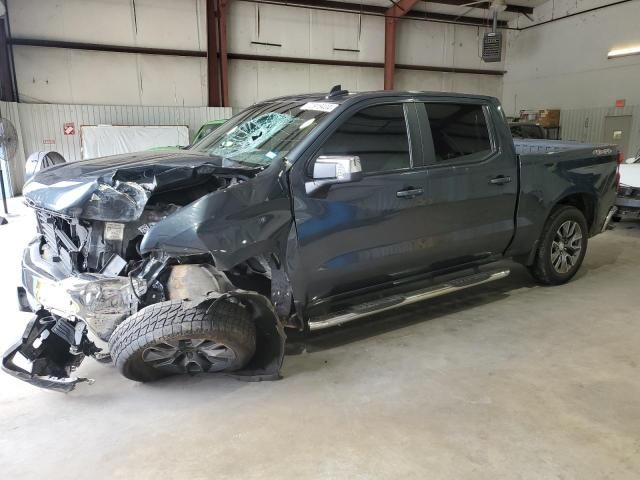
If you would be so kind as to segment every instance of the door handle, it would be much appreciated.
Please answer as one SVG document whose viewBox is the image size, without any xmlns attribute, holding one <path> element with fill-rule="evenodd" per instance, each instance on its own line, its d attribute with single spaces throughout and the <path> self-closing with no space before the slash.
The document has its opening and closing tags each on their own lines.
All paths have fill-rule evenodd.
<svg viewBox="0 0 640 480">
<path fill-rule="evenodd" d="M 399 198 L 410 199 L 423 194 L 424 192 L 422 188 L 411 188 L 403 190 L 397 192 L 396 194 L 397 198 Z"/>
<path fill-rule="evenodd" d="M 491 184 L 496 185 L 503 185 L 511 182 L 511 177 L 509 176 L 500 175 L 492 179 L 488 182 Z"/>
</svg>

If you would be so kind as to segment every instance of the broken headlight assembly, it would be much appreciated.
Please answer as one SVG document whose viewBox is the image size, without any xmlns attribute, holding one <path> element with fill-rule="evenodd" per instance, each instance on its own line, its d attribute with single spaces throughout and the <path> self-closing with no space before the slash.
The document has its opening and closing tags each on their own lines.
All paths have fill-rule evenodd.
<svg viewBox="0 0 640 480">
<path fill-rule="evenodd" d="M 83 274 L 76 277 L 72 277 L 59 281 L 50 281 L 40 278 L 34 278 L 33 293 L 35 300 L 52 312 L 67 317 L 71 316 L 83 319 L 94 333 L 105 342 L 123 319 L 136 312 L 138 307 L 138 297 L 146 293 L 147 285 L 143 279 L 132 277 L 107 277 L 97 274 Z"/>
<path fill-rule="evenodd" d="M 129 182 L 116 182 L 114 186 L 102 183 L 98 185 L 98 187 L 91 195 L 82 212 L 81 217 L 89 220 L 126 222 L 138 219 L 141 215 L 148 199 L 148 195 L 144 188 L 138 184 Z"/>
</svg>

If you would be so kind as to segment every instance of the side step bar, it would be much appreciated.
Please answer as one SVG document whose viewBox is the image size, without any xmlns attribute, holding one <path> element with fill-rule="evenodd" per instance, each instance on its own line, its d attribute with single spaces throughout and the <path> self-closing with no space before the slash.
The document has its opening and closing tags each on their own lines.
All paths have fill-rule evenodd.
<svg viewBox="0 0 640 480">
<path fill-rule="evenodd" d="M 503 269 L 474 274 L 453 280 L 421 290 L 402 294 L 398 294 L 357 305 L 345 310 L 326 315 L 309 319 L 310 331 L 319 330 L 339 325 L 370 315 L 404 306 L 478 285 L 498 280 L 507 277 L 511 270 Z"/>
</svg>

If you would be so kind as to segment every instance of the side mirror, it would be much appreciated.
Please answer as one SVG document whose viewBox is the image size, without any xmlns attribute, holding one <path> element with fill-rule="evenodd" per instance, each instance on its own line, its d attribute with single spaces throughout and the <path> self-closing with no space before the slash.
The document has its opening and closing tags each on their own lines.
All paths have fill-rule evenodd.
<svg viewBox="0 0 640 480">
<path fill-rule="evenodd" d="M 319 156 L 315 161 L 313 168 L 313 179 L 305 184 L 307 194 L 313 193 L 323 187 L 334 184 L 355 182 L 361 180 L 363 176 L 360 159 L 358 156 Z"/>
</svg>

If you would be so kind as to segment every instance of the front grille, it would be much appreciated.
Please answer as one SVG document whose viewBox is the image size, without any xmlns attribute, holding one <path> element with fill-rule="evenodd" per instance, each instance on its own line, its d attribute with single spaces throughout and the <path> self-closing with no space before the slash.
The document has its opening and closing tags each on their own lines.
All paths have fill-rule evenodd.
<svg viewBox="0 0 640 480">
<path fill-rule="evenodd" d="M 61 262 L 71 270 L 82 270 L 82 257 L 83 239 L 87 238 L 88 230 L 80 224 L 77 220 L 66 217 L 41 209 L 36 209 L 36 216 L 38 227 L 38 231 L 42 234 L 44 242 L 49 247 L 53 262 Z"/>
</svg>

